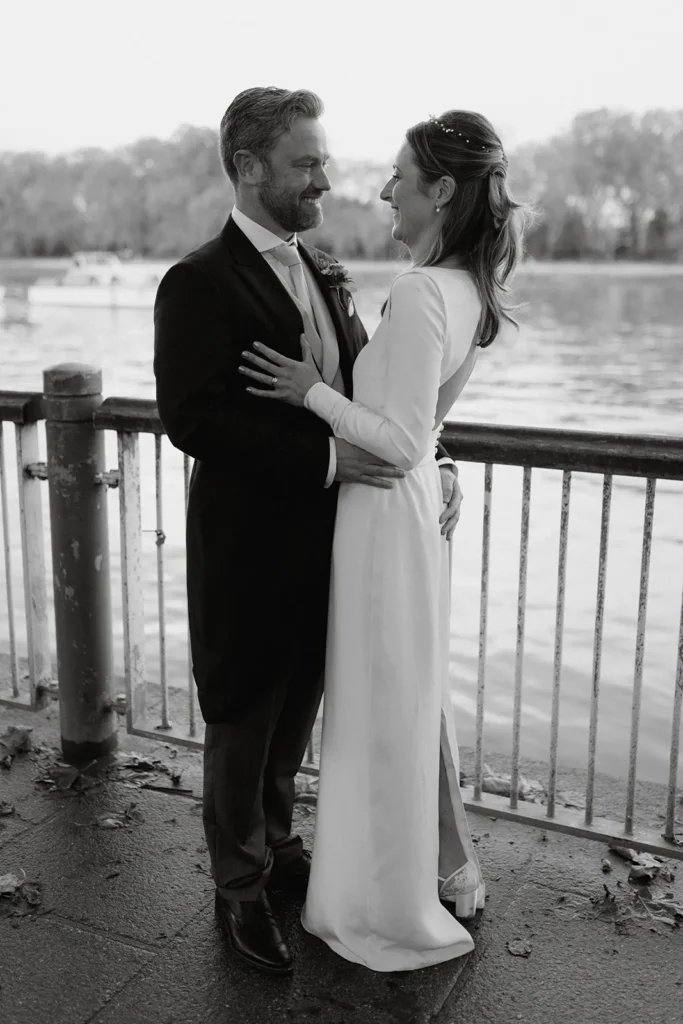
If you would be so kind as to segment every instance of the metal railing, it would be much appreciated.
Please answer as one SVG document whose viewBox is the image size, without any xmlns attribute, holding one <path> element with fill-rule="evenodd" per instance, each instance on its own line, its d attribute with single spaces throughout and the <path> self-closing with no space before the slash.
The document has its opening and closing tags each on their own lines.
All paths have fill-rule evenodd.
<svg viewBox="0 0 683 1024">
<path fill-rule="evenodd" d="M 644 850 L 683 858 L 683 841 L 677 837 L 675 827 L 677 784 L 683 693 L 683 598 L 677 642 L 676 670 L 672 698 L 672 714 L 664 833 L 634 828 L 638 744 L 642 696 L 644 643 L 656 484 L 658 479 L 683 481 L 683 439 L 580 431 L 448 423 L 441 440 L 459 461 L 477 461 L 485 464 L 481 592 L 474 784 L 464 803 L 468 809 L 595 839 L 628 838 L 630 844 Z M 639 592 L 626 806 L 623 827 L 610 820 L 594 821 L 595 774 L 608 545 L 613 479 L 615 475 L 645 478 L 646 486 Z M 591 691 L 585 812 L 580 815 L 556 806 L 558 733 L 569 519 L 572 474 L 576 472 L 603 474 L 603 485 Z M 521 808 L 518 799 L 527 574 L 532 472 L 536 467 L 563 471 L 559 539 L 551 720 L 546 814 L 540 817 L 534 804 Z M 490 538 L 494 464 L 523 466 L 523 474 L 511 773 L 509 802 L 483 792 L 483 743 Z"/>
<path fill-rule="evenodd" d="M 47 478 L 46 465 L 39 461 L 38 421 L 42 418 L 42 396 L 38 394 L 0 392 L 0 503 L 2 519 L 9 648 L 9 677 L 12 701 L 30 707 L 42 707 L 47 702 L 52 685 L 46 573 L 45 566 L 42 505 L 40 481 Z M 16 621 L 13 592 L 4 422 L 14 423 L 21 550 L 24 589 L 28 663 L 28 693 L 22 694 L 17 650 Z"/>
<path fill-rule="evenodd" d="M 441 441 L 459 461 L 484 465 L 484 490 L 473 786 L 463 786 L 466 809 L 593 839 L 625 839 L 636 848 L 683 859 L 683 840 L 676 832 L 676 808 L 683 688 L 683 603 L 677 640 L 675 677 L 671 695 L 671 733 L 666 738 L 670 756 L 663 832 L 637 827 L 634 818 L 650 557 L 657 479 L 683 481 L 683 439 L 578 431 L 447 423 Z M 114 431 L 118 441 L 118 468 L 98 473 L 95 483 L 119 489 L 125 700 L 119 703 L 129 734 L 160 738 L 200 749 L 190 655 L 182 686 L 169 689 L 166 655 L 163 501 L 163 428 L 153 401 L 111 397 L 101 402 L 91 418 L 95 431 Z M 646 480 L 626 800 L 623 823 L 595 817 L 596 759 L 610 518 L 614 475 Z M 558 749 L 568 543 L 572 481 L 575 472 L 600 474 L 603 479 L 589 722 L 585 810 L 581 813 L 557 805 Z M 525 627 L 532 479 L 536 468 L 562 471 L 547 791 L 545 808 L 519 800 Z M 512 762 L 509 799 L 486 792 L 484 772 L 484 735 L 494 466 L 523 467 L 512 725 Z M 20 691 L 12 601 L 5 462 L 0 436 L 0 474 L 11 667 L 11 692 L 3 701 L 39 705 L 54 688 L 50 681 L 42 528 L 38 488 L 47 475 L 38 457 L 36 424 L 43 414 L 42 395 L 0 392 L 0 420 L 14 422 L 17 433 L 17 461 L 21 499 L 21 536 L 27 609 L 29 692 L 23 698 Z M 149 686 L 145 670 L 145 620 L 143 596 L 140 435 L 153 434 L 155 449 L 155 522 L 159 660 L 159 721 L 151 720 L 148 706 Z M 171 703 L 178 711 L 180 698 L 185 708 L 185 724 L 171 723 Z M 190 473 L 190 458 L 183 456 L 183 480 L 186 506 Z M 311 744 L 303 771 L 317 774 Z"/>
</svg>

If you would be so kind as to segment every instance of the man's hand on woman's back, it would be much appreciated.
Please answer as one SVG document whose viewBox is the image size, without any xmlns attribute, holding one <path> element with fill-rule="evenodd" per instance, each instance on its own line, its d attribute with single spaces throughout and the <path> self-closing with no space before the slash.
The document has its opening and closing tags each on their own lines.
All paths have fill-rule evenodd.
<svg viewBox="0 0 683 1024">
<path fill-rule="evenodd" d="M 396 480 L 405 477 L 405 472 L 393 466 L 376 456 L 341 439 L 336 438 L 335 443 L 337 459 L 337 465 L 335 481 L 359 483 L 386 489 L 393 487 Z"/>
</svg>

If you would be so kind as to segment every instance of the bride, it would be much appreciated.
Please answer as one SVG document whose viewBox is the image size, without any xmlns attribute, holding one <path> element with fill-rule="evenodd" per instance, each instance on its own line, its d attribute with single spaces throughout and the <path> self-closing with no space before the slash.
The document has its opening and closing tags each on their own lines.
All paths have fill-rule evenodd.
<svg viewBox="0 0 683 1024">
<path fill-rule="evenodd" d="M 242 371 L 267 388 L 249 388 L 255 396 L 303 405 L 330 424 L 335 435 L 407 471 L 392 490 L 341 484 L 334 541 L 327 647 L 319 791 L 311 875 L 301 923 L 343 957 L 377 971 L 411 970 L 460 956 L 473 950 L 472 936 L 455 918 L 471 918 L 484 904 L 484 885 L 459 791 L 458 752 L 448 683 L 450 578 L 448 542 L 438 527 L 443 500 L 434 449 L 443 421 L 472 373 L 478 350 L 491 344 L 510 315 L 504 304 L 505 282 L 521 255 L 521 210 L 507 192 L 507 160 L 496 132 L 483 115 L 455 110 L 411 127 L 397 156 L 393 175 L 380 195 L 393 212 L 393 237 L 408 246 L 412 265 L 393 282 L 380 325 L 355 362 L 353 402 L 324 384 L 304 337 L 302 361 L 291 360 L 258 343 Z"/>
</svg>

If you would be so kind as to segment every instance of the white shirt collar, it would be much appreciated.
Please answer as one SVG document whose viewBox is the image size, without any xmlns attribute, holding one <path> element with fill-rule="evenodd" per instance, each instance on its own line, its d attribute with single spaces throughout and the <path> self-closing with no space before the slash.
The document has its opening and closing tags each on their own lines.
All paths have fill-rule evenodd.
<svg viewBox="0 0 683 1024">
<path fill-rule="evenodd" d="M 250 218 L 235 206 L 232 210 L 232 218 L 239 228 L 246 236 L 259 253 L 263 253 L 278 246 L 289 242 L 296 245 L 297 239 L 296 233 L 288 240 L 284 240 Z"/>
</svg>

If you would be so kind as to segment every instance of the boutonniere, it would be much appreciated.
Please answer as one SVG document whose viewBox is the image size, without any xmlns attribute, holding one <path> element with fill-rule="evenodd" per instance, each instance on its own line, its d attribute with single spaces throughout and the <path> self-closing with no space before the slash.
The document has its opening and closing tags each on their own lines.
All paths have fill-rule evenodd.
<svg viewBox="0 0 683 1024">
<path fill-rule="evenodd" d="M 315 250 L 312 254 L 315 263 L 318 270 L 325 278 L 330 287 L 336 290 L 338 300 L 349 316 L 353 315 L 355 308 L 350 293 L 356 290 L 355 284 L 346 267 L 319 250 Z"/>
</svg>

